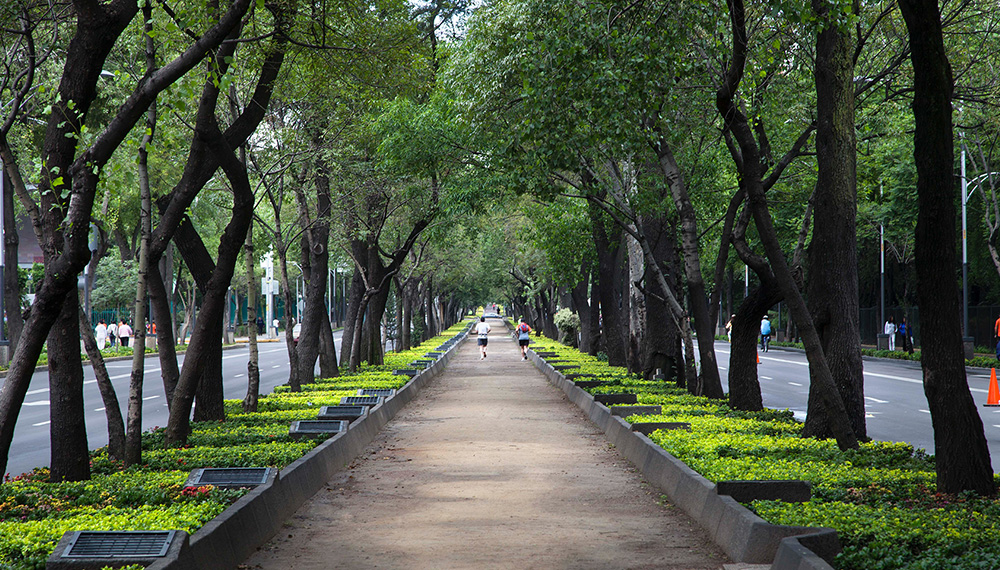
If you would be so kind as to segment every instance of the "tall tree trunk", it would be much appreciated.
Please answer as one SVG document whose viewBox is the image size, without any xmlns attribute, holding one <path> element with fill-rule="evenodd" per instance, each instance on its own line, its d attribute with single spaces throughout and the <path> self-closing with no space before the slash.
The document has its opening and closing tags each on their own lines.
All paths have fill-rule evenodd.
<svg viewBox="0 0 1000 570">
<path fill-rule="evenodd" d="M 592 231 L 598 258 L 598 276 L 602 322 L 601 331 L 604 350 L 608 357 L 609 364 L 616 366 L 627 366 L 627 354 L 625 340 L 623 336 L 624 326 L 621 315 L 621 303 L 617 294 L 622 278 L 621 229 L 616 226 L 609 232 L 603 217 L 595 207 L 591 206 Z"/>
<path fill-rule="evenodd" d="M 329 317 L 321 319 L 319 363 L 320 361 L 320 375 L 324 378 L 332 378 L 340 375 L 331 323 Z"/>
<path fill-rule="evenodd" d="M 728 377 L 730 407 L 737 410 L 750 411 L 759 411 L 763 409 L 762 397 L 758 374 L 758 344 L 761 319 L 770 307 L 781 298 L 779 290 L 772 279 L 763 287 L 753 290 L 739 307 L 732 322 L 732 341 L 730 347 L 730 355 Z"/>
<path fill-rule="evenodd" d="M 108 373 L 105 363 L 90 327 L 90 321 L 83 310 L 79 310 L 79 316 L 80 326 L 86 353 L 90 361 L 104 406 L 108 429 L 108 454 L 110 458 L 121 461 L 125 460 L 125 425 L 117 395 Z"/>
<path fill-rule="evenodd" d="M 354 344 L 355 332 L 358 325 L 358 316 L 360 307 L 365 291 L 365 286 L 360 270 L 356 267 L 353 273 L 349 290 L 349 295 L 341 340 L 342 341 L 340 359 L 342 366 L 345 362 L 353 371 L 355 365 L 351 363 Z"/>
<path fill-rule="evenodd" d="M 825 356 L 851 422 L 852 430 L 859 439 L 866 440 L 863 366 L 858 322 L 859 310 L 856 241 L 856 214 L 857 206 L 854 101 L 854 42 L 848 28 L 838 25 L 849 9 L 847 4 L 832 5 L 824 0 L 812 0 L 813 9 L 823 27 L 818 36 L 815 63 L 815 78 L 817 97 L 817 120 L 816 143 L 818 174 L 812 203 L 815 210 L 813 235 L 809 250 L 809 283 L 807 292 L 810 309 Z M 822 408 L 821 399 L 816 390 L 817 382 L 810 382 L 809 410 L 803 431 L 804 435 L 824 438 L 832 436 L 828 415 Z"/>
<path fill-rule="evenodd" d="M 715 317 L 709 306 L 709 301 L 702 274 L 698 244 L 699 236 L 696 213 L 689 197 L 684 177 L 666 140 L 661 137 L 654 146 L 662 176 L 667 183 L 680 218 L 681 232 L 681 249 L 684 261 L 684 271 L 687 281 L 690 311 L 698 338 L 698 346 L 701 368 L 699 380 L 701 387 L 701 394 L 713 398 L 724 398 L 714 347 Z"/>
<path fill-rule="evenodd" d="M 288 276 L 287 249 L 278 248 L 279 264 L 279 279 L 285 307 L 285 342 L 289 359 L 289 377 L 288 384 L 292 393 L 301 391 L 302 378 L 300 376 L 298 345 L 294 338 L 294 323 L 291 310 L 294 301 Z M 313 377 L 312 369 L 307 377 L 311 381 Z"/>
<path fill-rule="evenodd" d="M 225 298 L 242 244 L 245 239 L 254 206 L 254 199 L 245 167 L 234 154 L 218 131 L 212 142 L 212 149 L 221 162 L 226 175 L 233 189 L 233 208 L 232 217 L 221 238 L 217 256 L 218 260 L 207 287 L 203 307 L 192 340 L 192 345 L 187 352 L 174 398 L 171 404 L 166 434 L 166 444 L 171 445 L 185 442 L 190 430 L 188 418 L 202 371 L 207 368 L 212 342 L 221 344 L 221 330 L 217 329 L 221 322 Z"/>
<path fill-rule="evenodd" d="M 249 352 L 248 369 L 248 383 L 247 392 L 242 403 L 242 408 L 245 413 L 256 412 L 258 408 L 259 390 L 260 383 L 259 356 L 257 337 L 257 312 L 256 308 L 257 298 L 256 259 L 254 254 L 253 237 L 253 221 L 251 220 L 244 245 L 244 253 L 247 275 L 247 325 Z"/>
<path fill-rule="evenodd" d="M 18 257 L 19 239 L 16 221 L 16 213 L 14 209 L 14 190 L 13 185 L 5 169 L 0 169 L 0 176 L 4 177 L 3 189 L 4 213 L 2 222 L 4 226 L 4 264 L 5 268 L 4 279 L 4 308 L 7 319 L 7 337 L 10 343 L 8 349 L 11 355 L 15 350 L 23 328 L 23 320 L 21 310 L 21 291 L 18 273 Z"/>
<path fill-rule="evenodd" d="M 83 375 L 80 353 L 79 305 L 77 295 L 71 294 L 65 297 L 63 309 L 49 334 L 48 345 L 50 412 L 50 443 L 51 451 L 50 482 L 56 482 L 86 480 L 90 478 L 89 455 L 85 418 L 83 392 Z"/>
<path fill-rule="evenodd" d="M 635 238 L 629 235 L 624 238 L 626 243 L 628 258 L 628 286 L 629 306 L 628 367 L 629 371 L 634 373 L 642 371 L 647 350 L 645 334 L 646 330 L 646 315 L 645 296 L 640 290 L 638 285 L 646 271 L 643 252 L 640 245 Z"/>
<path fill-rule="evenodd" d="M 138 162 L 137 166 L 140 194 L 140 230 L 136 295 L 134 301 L 133 321 L 134 331 L 132 342 L 133 353 L 127 413 L 125 461 L 126 467 L 141 464 L 141 439 L 146 328 L 147 286 L 150 262 L 149 248 L 151 229 L 151 213 L 152 205 L 148 166 L 148 155 L 147 148 L 155 133 L 157 115 L 155 99 L 149 107 L 146 117 L 145 130 L 138 152 Z M 151 35 L 152 25 L 152 9 L 150 0 L 145 0 L 143 7 L 146 69 L 149 74 L 155 67 L 155 46 Z"/>
<path fill-rule="evenodd" d="M 596 356 L 602 350 L 604 342 L 603 332 L 601 328 L 601 315 L 600 302 L 601 296 L 600 269 L 598 264 L 594 264 L 591 268 L 590 309 L 590 318 L 591 340 L 589 355 Z"/>
<path fill-rule="evenodd" d="M 171 313 L 170 299 L 158 264 L 151 264 L 149 268 L 148 291 L 157 326 L 157 349 L 167 406 L 172 399 L 179 375 L 179 368 L 177 362 L 176 346 L 177 342 L 174 333 L 174 320 Z"/>
<path fill-rule="evenodd" d="M 412 331 L 413 295 L 413 287 L 410 279 L 403 281 L 402 287 L 399 287 L 401 303 L 401 315 L 400 328 L 401 350 L 408 350 L 413 346 L 411 337 Z"/>
<path fill-rule="evenodd" d="M 968 386 L 962 348 L 959 300 L 956 279 L 942 278 L 942 271 L 952 271 L 957 267 L 955 210 L 956 196 L 951 98 L 953 91 L 953 78 L 943 42 L 939 8 L 936 0 L 900 0 L 899 5 L 908 30 L 914 74 L 914 97 L 912 105 L 915 119 L 914 157 L 917 168 L 918 214 L 915 242 L 918 298 L 923 322 L 934 323 L 934 333 L 923 338 L 921 362 L 924 374 L 924 386 L 934 429 L 938 492 L 955 493 L 971 490 L 985 496 L 996 495 L 989 451 L 982 422 Z"/>
<path fill-rule="evenodd" d="M 593 334 L 591 318 L 592 309 L 588 295 L 588 291 L 590 282 L 590 271 L 589 262 L 584 262 L 581 272 L 581 280 L 572 288 L 570 292 L 574 308 L 580 320 L 580 333 L 579 350 L 583 353 L 590 353 L 593 340 Z"/>
<path fill-rule="evenodd" d="M 367 316 L 364 323 L 362 339 L 362 360 L 372 365 L 380 365 L 384 363 L 384 345 L 381 327 L 382 318 L 385 313 L 388 299 L 389 290 L 388 286 L 383 286 L 371 295 L 367 304 Z"/>
<path fill-rule="evenodd" d="M 314 181 L 317 197 L 315 217 L 311 216 L 304 190 L 299 185 L 296 189 L 296 196 L 300 211 L 300 219 L 304 225 L 303 230 L 302 266 L 306 283 L 304 313 L 301 318 L 301 326 L 298 347 L 299 380 L 303 383 L 311 383 L 314 379 L 314 369 L 319 355 L 320 343 L 321 320 L 328 320 L 324 301 L 327 291 L 328 266 L 329 252 L 328 248 L 331 205 L 329 182 L 324 159 L 318 158 L 314 166 L 315 172 Z"/>
<path fill-rule="evenodd" d="M 677 370 L 681 371 L 679 384 L 686 386 L 683 371 L 683 360 L 676 360 L 677 347 L 680 340 L 680 331 L 673 321 L 668 305 L 650 293 L 649 287 L 658 282 L 657 268 L 664 277 L 679 274 L 676 242 L 674 238 L 675 227 L 662 216 L 642 216 L 639 221 L 642 230 L 642 234 L 647 241 L 651 252 L 651 258 L 655 260 L 656 268 L 647 261 L 642 279 L 647 288 L 644 292 L 647 315 L 646 322 L 646 348 L 642 369 L 645 378 L 651 378 L 661 369 L 665 377 L 671 376 Z M 673 286 L 675 297 L 680 293 L 678 283 L 667 283 Z"/>
<path fill-rule="evenodd" d="M 814 381 L 819 389 L 823 404 L 830 417 L 830 425 L 842 450 L 858 448 L 858 441 L 850 425 L 850 420 L 824 356 L 821 343 L 807 308 L 782 251 L 767 204 L 763 179 L 763 166 L 760 150 L 748 121 L 736 101 L 736 93 L 743 76 L 748 47 L 743 0 L 728 0 L 732 33 L 732 56 L 721 86 L 716 93 L 716 105 L 727 129 L 737 141 L 741 158 L 737 162 L 757 230 L 771 266 L 793 317 L 799 325 Z"/>
</svg>

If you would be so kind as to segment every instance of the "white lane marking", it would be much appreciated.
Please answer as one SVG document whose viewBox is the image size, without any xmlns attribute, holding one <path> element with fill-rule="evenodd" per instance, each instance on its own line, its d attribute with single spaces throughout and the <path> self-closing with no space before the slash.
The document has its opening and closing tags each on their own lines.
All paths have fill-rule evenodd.
<svg viewBox="0 0 1000 570">
<path fill-rule="evenodd" d="M 25 406 L 47 406 L 51 403 L 47 400 L 41 400 L 43 401 L 25 402 L 22 404 Z"/>
<path fill-rule="evenodd" d="M 270 368 L 275 369 L 280 368 L 280 365 L 274 365 Z"/>
<path fill-rule="evenodd" d="M 153 395 L 155 396 L 151 396 L 142 398 L 143 401 L 146 401 L 159 398 L 161 396 L 157 395 Z"/>
<path fill-rule="evenodd" d="M 931 412 L 928 410 L 923 409 L 919 409 L 918 411 L 924 413 L 930 414 Z"/>
<path fill-rule="evenodd" d="M 884 404 L 889 402 L 887 401 L 871 397 L 865 397 L 865 399 L 875 403 Z"/>
<path fill-rule="evenodd" d="M 33 427 L 39 427 L 50 424 L 50 421 L 46 421 L 42 422 L 33 424 L 32 423 Z"/>
<path fill-rule="evenodd" d="M 49 392 L 49 388 L 42 388 L 44 389 L 39 389 L 33 390 L 26 392 L 26 396 L 30 395 L 34 395 Z"/>
<path fill-rule="evenodd" d="M 764 376 L 760 376 L 761 379 L 768 380 L 773 380 L 773 378 L 772 377 Z"/>
<path fill-rule="evenodd" d="M 998 425 L 994 424 L 993 427 L 1000 428 L 1000 425 Z"/>
<path fill-rule="evenodd" d="M 242 373 L 238 374 L 237 374 L 233 377 L 238 378 L 242 377 L 245 375 Z"/>
<path fill-rule="evenodd" d="M 96 412 L 102 412 L 106 410 L 106 407 L 100 407 L 102 408 L 98 408 L 92 411 Z"/>
<path fill-rule="evenodd" d="M 788 382 L 788 384 L 793 386 L 802 387 L 803 385 L 803 384 L 795 382 Z"/>
</svg>

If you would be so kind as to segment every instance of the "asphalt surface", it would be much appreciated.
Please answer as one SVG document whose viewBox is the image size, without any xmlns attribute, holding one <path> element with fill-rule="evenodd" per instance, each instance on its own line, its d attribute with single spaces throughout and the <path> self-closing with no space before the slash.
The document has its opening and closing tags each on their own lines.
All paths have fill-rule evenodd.
<svg viewBox="0 0 1000 570">
<path fill-rule="evenodd" d="M 927 401 L 923 391 L 922 372 L 919 362 L 864 357 L 866 415 L 868 436 L 876 440 L 906 442 L 933 455 L 934 451 L 933 429 Z M 770 408 L 792 410 L 798 419 L 804 420 L 807 412 L 809 382 L 807 361 L 804 351 L 772 347 L 769 352 L 760 354 L 758 370 L 764 405 Z M 990 369 L 967 368 L 967 379 L 973 397 L 978 405 L 990 451 L 994 471 L 1000 470 L 1000 408 L 989 408 L 981 406 L 986 402 L 990 377 Z M 729 343 L 717 341 L 715 345 L 724 390 L 728 391 L 728 373 Z"/>
<path fill-rule="evenodd" d="M 50 463 L 49 402 L 48 373 L 40 370 L 34 374 L 17 422 L 6 472 L 10 474 L 19 474 Z M 161 377 L 158 356 L 152 355 L 145 358 L 143 430 L 166 425 L 168 414 Z M 107 445 L 107 424 L 104 405 L 91 366 L 84 365 L 85 379 L 84 394 L 88 440 L 91 450 Z M 286 345 L 282 342 L 259 342 L 260 394 L 268 394 L 277 386 L 287 382 L 289 368 Z M 228 349 L 223 352 L 223 370 L 224 394 L 226 399 L 241 399 L 246 395 L 249 346 Z M 107 368 L 118 397 L 123 416 L 127 413 L 128 388 L 131 368 L 131 360 L 107 362 Z M 338 351 L 340 331 L 334 333 Z M 178 355 L 179 365 L 183 364 L 183 354 Z"/>
</svg>

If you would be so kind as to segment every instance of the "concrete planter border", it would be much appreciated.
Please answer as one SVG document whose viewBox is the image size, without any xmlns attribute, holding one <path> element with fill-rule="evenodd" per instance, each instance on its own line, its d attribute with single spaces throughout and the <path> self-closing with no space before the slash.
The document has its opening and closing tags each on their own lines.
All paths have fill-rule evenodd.
<svg viewBox="0 0 1000 570">
<path fill-rule="evenodd" d="M 160 560 L 149 566 L 146 570 L 227 570 L 235 568 L 277 533 L 285 522 L 307 500 L 317 493 L 334 473 L 342 469 L 361 453 L 387 423 L 410 401 L 428 381 L 440 374 L 458 346 L 468 337 L 467 329 L 451 339 L 445 353 L 431 365 L 417 374 L 391 397 L 378 406 L 371 408 L 366 416 L 351 423 L 347 430 L 327 440 L 282 470 L 272 483 L 259 486 L 244 496 L 192 535 L 186 548 L 176 555 Z"/>
<path fill-rule="evenodd" d="M 840 551 L 839 537 L 833 529 L 826 528 L 774 525 L 765 521 L 729 496 L 716 493 L 716 486 L 641 433 L 633 431 L 630 424 L 562 374 L 532 351 L 528 355 L 537 368 L 596 424 L 621 453 L 640 469 L 646 479 L 703 527 L 714 541 L 733 561 L 754 564 L 771 564 L 771 570 L 834 570 L 824 557 L 830 558 Z"/>
</svg>

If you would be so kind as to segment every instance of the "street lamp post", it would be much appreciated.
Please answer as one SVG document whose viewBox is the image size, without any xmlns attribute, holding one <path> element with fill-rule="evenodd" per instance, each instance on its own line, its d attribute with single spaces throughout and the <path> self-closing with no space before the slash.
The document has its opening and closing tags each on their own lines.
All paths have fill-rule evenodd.
<svg viewBox="0 0 1000 570">
<path fill-rule="evenodd" d="M 966 150 L 963 143 L 961 150 L 961 158 L 960 167 L 962 198 L 962 263 L 963 295 L 963 336 L 970 337 L 969 324 L 968 279 L 967 240 L 967 206 L 968 200 L 982 182 L 993 175 L 1000 175 L 1000 172 L 989 171 L 981 174 L 969 181 L 966 176 Z"/>
</svg>

